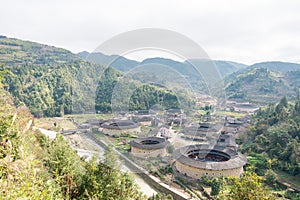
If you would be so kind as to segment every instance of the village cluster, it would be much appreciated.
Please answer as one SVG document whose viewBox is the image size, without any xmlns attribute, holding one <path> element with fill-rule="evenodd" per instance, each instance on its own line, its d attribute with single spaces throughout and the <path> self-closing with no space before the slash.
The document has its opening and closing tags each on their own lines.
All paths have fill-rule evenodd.
<svg viewBox="0 0 300 200">
<path fill-rule="evenodd" d="M 210 113 L 208 118 L 206 114 L 195 115 L 203 121 L 192 121 L 183 109 L 171 109 L 163 111 L 145 110 L 141 110 L 125 113 L 120 113 L 116 118 L 107 120 L 92 119 L 79 125 L 77 131 L 84 132 L 93 130 L 112 138 L 124 135 L 133 135 L 136 137 L 123 143 L 131 146 L 128 154 L 137 159 L 145 159 L 169 156 L 172 157 L 173 174 L 183 177 L 195 179 L 199 179 L 203 176 L 211 177 L 230 176 L 235 176 L 239 177 L 243 172 L 243 167 L 247 162 L 247 158 L 238 151 L 238 146 L 236 142 L 236 137 L 248 129 L 250 117 L 259 107 L 246 102 L 227 101 L 226 112 L 241 114 L 236 116 L 225 115 L 219 115 L 215 113 Z M 210 109 L 215 106 L 214 101 L 206 97 L 198 100 L 204 102 L 204 111 L 207 107 Z M 148 127 L 147 132 L 142 131 L 142 127 Z M 173 150 L 171 154 L 167 149 L 171 146 Z"/>
</svg>

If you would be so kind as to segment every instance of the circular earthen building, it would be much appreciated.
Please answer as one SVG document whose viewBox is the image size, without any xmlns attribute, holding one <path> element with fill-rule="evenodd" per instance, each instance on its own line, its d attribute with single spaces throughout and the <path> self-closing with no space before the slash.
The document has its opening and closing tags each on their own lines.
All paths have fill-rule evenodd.
<svg viewBox="0 0 300 200">
<path fill-rule="evenodd" d="M 148 137 L 144 138 L 138 138 L 130 142 L 131 148 L 131 154 L 136 157 L 146 158 L 149 157 L 161 157 L 165 156 L 167 152 L 166 149 L 166 148 L 169 143 L 165 138 L 157 137 Z"/>
<path fill-rule="evenodd" d="M 119 134 L 127 133 L 132 134 L 138 134 L 141 132 L 140 128 L 140 124 L 134 122 L 129 120 L 112 120 L 105 122 L 100 125 L 101 128 L 103 133 L 107 135 L 112 136 Z"/>
<path fill-rule="evenodd" d="M 207 145 L 202 145 L 192 145 L 181 148 L 174 151 L 174 157 L 176 160 L 174 166 L 175 170 L 181 174 L 195 179 L 199 179 L 203 176 L 213 177 L 217 177 L 224 176 L 224 177 L 233 176 L 239 177 L 243 172 L 243 167 L 247 162 L 246 157 L 232 149 L 231 148 L 218 146 L 211 148 Z"/>
</svg>

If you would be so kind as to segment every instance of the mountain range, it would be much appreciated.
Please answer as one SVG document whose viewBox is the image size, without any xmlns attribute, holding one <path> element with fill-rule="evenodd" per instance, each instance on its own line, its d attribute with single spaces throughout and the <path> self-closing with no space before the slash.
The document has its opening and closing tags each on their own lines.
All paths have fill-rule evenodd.
<svg viewBox="0 0 300 200">
<path fill-rule="evenodd" d="M 189 60 L 182 62 L 176 61 L 171 59 L 158 57 L 154 58 L 148 58 L 140 62 L 134 60 L 128 59 L 122 56 L 116 55 L 106 55 L 99 52 L 91 53 L 84 51 L 77 54 L 80 58 L 100 64 L 109 64 L 114 68 L 121 71 L 126 72 L 135 68 L 140 65 L 151 63 L 155 63 L 169 66 L 178 70 L 186 69 L 189 64 Z M 296 63 L 276 61 L 259 62 L 252 65 L 248 65 L 241 63 L 232 61 L 216 60 L 211 60 L 215 65 L 221 76 L 221 77 L 225 77 L 235 72 L 244 72 L 256 68 L 264 68 L 275 71 L 283 72 L 287 72 L 291 71 L 300 70 L 300 64 Z"/>
<path fill-rule="evenodd" d="M 261 104 L 264 104 L 277 101 L 283 96 L 287 96 L 293 99 L 299 94 L 300 81 L 300 64 L 294 63 L 275 61 L 256 63 L 252 65 L 246 65 L 238 62 L 217 60 L 210 61 L 214 64 L 224 82 L 224 87 L 228 98 L 245 101 L 250 101 Z M 183 75 L 186 76 L 191 85 L 195 85 L 201 91 L 205 90 L 205 84 L 201 77 L 197 76 L 197 72 L 193 68 L 188 60 L 181 62 L 165 58 L 149 58 L 139 62 L 125 58 L 126 57 L 115 55 L 105 55 L 101 53 L 94 53 L 83 52 L 76 54 L 83 59 L 100 64 L 106 63 L 118 70 L 125 72 L 127 72 L 141 66 L 149 64 L 157 64 L 171 68 Z"/>
<path fill-rule="evenodd" d="M 181 62 L 166 58 L 157 57 L 153 58 L 148 58 L 140 62 L 134 60 L 128 59 L 122 56 L 116 55 L 106 55 L 100 52 L 94 53 L 90 53 L 85 51 L 77 54 L 80 58 L 99 64 L 108 64 L 118 70 L 125 72 L 127 72 L 141 65 L 150 64 L 158 64 L 168 66 L 183 74 L 188 75 L 195 73 L 194 71 L 187 72 L 186 70 L 189 69 L 190 64 L 188 60 Z M 213 60 L 214 63 L 221 76 L 224 77 L 232 73 L 248 67 L 247 65 L 240 63 L 229 61 Z"/>
<path fill-rule="evenodd" d="M 64 49 L 28 41 L 0 36 L 0 69 L 9 71 L 3 82 L 6 89 L 12 94 L 17 105 L 24 104 L 28 106 L 33 114 L 37 116 L 57 116 L 74 112 L 93 112 L 97 95 L 95 92 L 102 90 L 97 89 L 101 75 L 105 69 L 103 65 L 110 63 L 110 66 L 119 71 L 124 75 L 141 65 L 144 66 L 153 66 L 148 69 L 150 73 L 154 72 L 154 76 L 148 77 L 143 72 L 144 69 L 130 75 L 133 79 L 135 83 L 145 81 L 158 80 L 154 83 L 159 87 L 164 86 L 169 89 L 178 89 L 178 91 L 185 91 L 187 87 L 186 81 L 195 88 L 205 91 L 205 83 L 191 65 L 191 59 L 181 62 L 166 58 L 149 58 L 140 62 L 116 55 L 105 55 L 101 53 L 93 53 L 83 52 L 76 54 Z M 300 64 L 281 62 L 261 62 L 250 66 L 237 62 L 216 60 L 212 62 L 216 67 L 225 84 L 225 89 L 229 98 L 239 98 L 243 100 L 255 101 L 265 103 L 273 102 L 284 95 L 292 98 L 296 97 L 299 92 L 300 84 Z M 119 76 L 114 82 L 120 80 Z M 182 75 L 178 79 L 178 74 Z"/>
</svg>

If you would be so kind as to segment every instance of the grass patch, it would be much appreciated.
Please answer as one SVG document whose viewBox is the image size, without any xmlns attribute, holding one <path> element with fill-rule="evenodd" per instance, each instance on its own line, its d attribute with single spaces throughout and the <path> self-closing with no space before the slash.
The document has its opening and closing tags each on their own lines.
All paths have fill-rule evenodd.
<svg viewBox="0 0 300 200">
<path fill-rule="evenodd" d="M 240 118 L 246 116 L 246 114 L 244 113 L 233 112 L 227 111 L 216 111 L 216 115 L 223 116 L 232 116 L 236 118 Z"/>
<path fill-rule="evenodd" d="M 82 123 L 88 121 L 88 120 L 98 118 L 96 119 L 106 120 L 111 119 L 113 118 L 112 114 L 76 114 L 72 115 L 66 115 L 67 118 L 74 118 L 78 123 Z"/>
<path fill-rule="evenodd" d="M 199 110 L 198 109 L 197 114 L 202 115 L 206 115 L 206 113 L 210 110 Z"/>
<path fill-rule="evenodd" d="M 183 128 L 180 126 L 172 126 L 173 131 L 174 130 L 179 131 Z"/>
<path fill-rule="evenodd" d="M 38 118 L 36 119 L 35 119 L 34 123 L 37 127 L 49 130 L 52 130 L 59 131 L 63 129 L 64 130 L 69 130 L 78 128 L 69 120 L 64 118 Z"/>
</svg>

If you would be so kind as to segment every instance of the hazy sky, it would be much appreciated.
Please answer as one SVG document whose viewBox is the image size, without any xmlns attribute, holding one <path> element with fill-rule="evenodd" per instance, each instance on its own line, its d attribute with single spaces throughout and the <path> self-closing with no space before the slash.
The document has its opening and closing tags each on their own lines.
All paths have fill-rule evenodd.
<svg viewBox="0 0 300 200">
<path fill-rule="evenodd" d="M 211 0 L 204 1 L 154 0 L 145 1 L 141 0 L 110 0 L 106 1 L 94 0 L 77 1 L 65 0 L 33 0 L 21 1 L 11 0 L 1 1 L 0 24 L 0 35 L 35 41 L 68 49 L 75 53 L 83 50 L 92 51 L 103 42 L 113 36 L 123 32 L 141 28 L 162 28 L 172 30 L 185 35 L 198 43 L 208 54 L 213 59 L 231 60 L 250 64 L 262 61 L 277 60 L 295 62 L 300 63 L 300 1 L 296 0 L 281 1 L 271 0 L 267 1 L 259 0 L 226 0 L 221 1 Z"/>
</svg>

